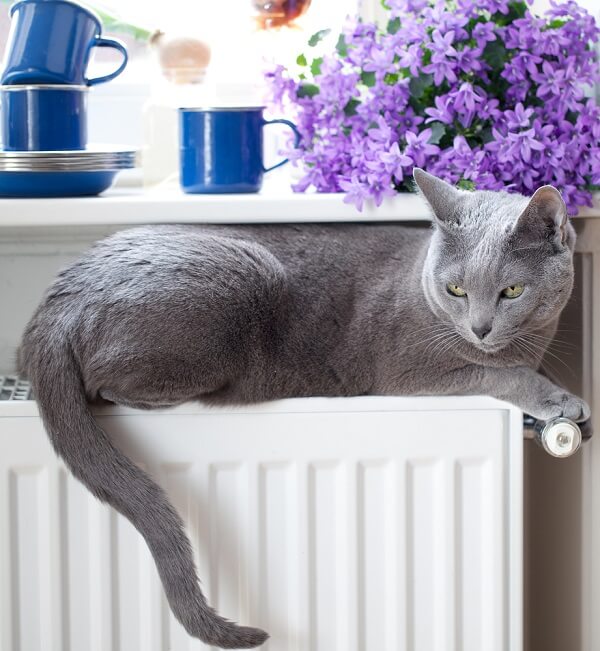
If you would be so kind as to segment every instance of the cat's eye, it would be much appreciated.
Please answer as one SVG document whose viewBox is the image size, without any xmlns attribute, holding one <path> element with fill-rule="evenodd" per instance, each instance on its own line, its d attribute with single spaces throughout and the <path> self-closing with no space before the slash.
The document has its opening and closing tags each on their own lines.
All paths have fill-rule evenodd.
<svg viewBox="0 0 600 651">
<path fill-rule="evenodd" d="M 467 295 L 465 290 L 461 288 L 461 287 L 453 283 L 448 283 L 447 286 L 447 291 L 451 294 L 458 297 L 464 297 Z"/>
<path fill-rule="evenodd" d="M 521 296 L 524 290 L 524 284 L 515 284 L 505 288 L 501 293 L 503 297 L 511 299 Z"/>
</svg>

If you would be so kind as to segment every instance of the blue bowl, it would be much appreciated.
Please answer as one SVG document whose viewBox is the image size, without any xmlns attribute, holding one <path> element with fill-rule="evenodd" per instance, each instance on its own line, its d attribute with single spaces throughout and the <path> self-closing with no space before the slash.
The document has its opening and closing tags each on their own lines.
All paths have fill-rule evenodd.
<svg viewBox="0 0 600 651">
<path fill-rule="evenodd" d="M 97 195 L 109 188 L 112 184 L 118 172 L 117 170 L 103 170 L 99 171 L 55 171 L 41 172 L 19 171 L 0 171 L 0 197 L 7 198 L 45 198 L 91 196 Z"/>
</svg>

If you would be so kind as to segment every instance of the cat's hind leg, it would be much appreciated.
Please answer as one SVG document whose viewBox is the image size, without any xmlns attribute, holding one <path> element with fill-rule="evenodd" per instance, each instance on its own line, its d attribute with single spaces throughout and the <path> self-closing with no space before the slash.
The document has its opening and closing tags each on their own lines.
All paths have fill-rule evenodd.
<svg viewBox="0 0 600 651">
<path fill-rule="evenodd" d="M 101 389 L 99 393 L 101 400 L 134 409 L 150 410 L 151 409 L 163 409 L 175 406 L 186 401 L 184 400 L 174 400 L 170 401 L 162 400 L 152 400 L 135 397 L 125 396 L 120 395 L 109 389 Z"/>
</svg>

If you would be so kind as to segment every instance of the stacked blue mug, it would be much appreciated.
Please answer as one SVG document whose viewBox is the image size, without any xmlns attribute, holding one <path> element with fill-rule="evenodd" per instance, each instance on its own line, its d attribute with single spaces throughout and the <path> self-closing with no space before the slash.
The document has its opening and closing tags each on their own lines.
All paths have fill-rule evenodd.
<svg viewBox="0 0 600 651">
<path fill-rule="evenodd" d="M 73 159 L 81 165 L 83 159 L 89 159 L 90 171 L 97 171 L 95 156 L 102 155 L 105 168 L 111 160 L 107 158 L 107 151 L 88 150 L 87 107 L 89 90 L 92 86 L 115 79 L 125 68 L 128 58 L 124 44 L 117 40 L 103 37 L 101 20 L 93 11 L 71 0 L 20 0 L 10 7 L 11 27 L 7 42 L 2 73 L 0 77 L 1 129 L 3 149 L 0 153 L 0 174 L 6 170 L 3 157 L 10 158 L 13 164 L 17 160 L 15 152 L 39 152 L 37 157 L 29 155 L 20 162 L 19 172 L 26 172 L 25 161 L 45 160 L 44 165 L 48 165 L 51 158 L 60 158 L 62 172 L 68 168 L 69 152 L 73 152 Z M 104 76 L 93 78 L 87 77 L 87 67 L 93 51 L 97 47 L 116 49 L 122 57 L 116 70 Z M 0 194 L 3 192 L 0 178 Z"/>
</svg>

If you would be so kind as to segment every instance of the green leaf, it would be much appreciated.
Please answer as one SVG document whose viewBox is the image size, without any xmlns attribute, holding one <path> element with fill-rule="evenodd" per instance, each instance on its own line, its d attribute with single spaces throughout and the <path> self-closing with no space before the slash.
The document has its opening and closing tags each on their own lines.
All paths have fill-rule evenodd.
<svg viewBox="0 0 600 651">
<path fill-rule="evenodd" d="M 521 0 L 517 2 L 511 3 L 509 6 L 510 11 L 509 14 L 512 13 L 512 18 L 523 18 L 527 14 L 529 10 L 527 2 Z"/>
<path fill-rule="evenodd" d="M 527 3 L 523 1 L 509 3 L 509 10 L 507 14 L 503 14 L 499 12 L 494 13 L 491 18 L 497 25 L 504 26 L 512 24 L 516 20 L 522 18 L 526 15 L 529 10 Z"/>
<path fill-rule="evenodd" d="M 500 39 L 490 42 L 488 42 L 483 52 L 483 58 L 492 68 L 498 70 L 502 69 L 505 63 L 508 58 L 507 53 L 507 49 Z"/>
<path fill-rule="evenodd" d="M 315 84 L 307 83 L 302 83 L 299 87 L 297 93 L 298 98 L 312 97 L 320 92 L 319 88 Z"/>
<path fill-rule="evenodd" d="M 437 145 L 445 134 L 446 129 L 446 125 L 438 121 L 436 121 L 428 125 L 431 130 L 432 130 L 432 134 L 429 139 L 427 143 Z"/>
<path fill-rule="evenodd" d="M 495 140 L 492 129 L 491 127 L 487 127 L 481 130 L 480 137 L 484 145 Z"/>
<path fill-rule="evenodd" d="M 384 83 L 388 85 L 393 85 L 397 83 L 400 76 L 396 73 L 386 73 L 384 77 Z"/>
<path fill-rule="evenodd" d="M 362 71 L 360 77 L 363 84 L 368 87 L 372 87 L 376 84 L 376 79 L 375 72 L 367 71 Z"/>
<path fill-rule="evenodd" d="M 569 110 L 567 112 L 565 116 L 567 120 L 573 124 L 576 124 L 579 114 L 576 112 Z"/>
<path fill-rule="evenodd" d="M 387 0 L 380 0 L 380 3 L 383 8 L 387 10 L 391 9 L 390 8 L 386 1 Z"/>
<path fill-rule="evenodd" d="M 433 83 L 433 75 L 429 74 L 421 73 L 418 77 L 414 77 L 410 80 L 409 85 L 409 89 L 411 94 L 414 98 L 419 99 L 423 96 L 425 92 Z"/>
<path fill-rule="evenodd" d="M 558 18 L 549 22 L 547 26 L 545 27 L 548 29 L 558 29 L 564 26 L 568 22 L 567 20 L 559 19 Z"/>
<path fill-rule="evenodd" d="M 356 115 L 357 111 L 357 107 L 360 105 L 360 101 L 356 99 L 350 99 L 344 108 L 344 112 L 346 116 L 350 117 Z"/>
<path fill-rule="evenodd" d="M 470 34 L 471 34 L 475 26 L 479 23 L 485 23 L 487 19 L 483 16 L 478 16 L 470 19 L 465 27 L 465 30 Z"/>
<path fill-rule="evenodd" d="M 318 58 L 314 59 L 311 65 L 310 69 L 313 76 L 317 76 L 320 74 L 321 70 L 321 65 L 323 61 L 323 60 L 322 56 Z"/>
<path fill-rule="evenodd" d="M 472 181 L 467 179 L 461 178 L 456 185 L 460 189 L 471 191 L 474 191 L 476 188 L 475 183 Z"/>
<path fill-rule="evenodd" d="M 397 17 L 387 22 L 389 23 L 387 25 L 387 30 L 388 34 L 396 34 L 399 30 L 401 26 L 401 22 L 399 17 Z"/>
<path fill-rule="evenodd" d="M 326 29 L 320 30 L 312 35 L 307 43 L 310 47 L 314 47 L 326 37 L 331 31 L 331 29 Z"/>
<path fill-rule="evenodd" d="M 136 40 L 143 41 L 149 41 L 155 32 L 147 27 L 143 27 L 139 25 L 135 25 L 124 21 L 120 18 L 107 13 L 96 7 L 94 7 L 94 11 L 99 17 L 105 30 L 107 31 L 126 34 L 132 37 Z"/>
<path fill-rule="evenodd" d="M 340 35 L 336 44 L 336 50 L 340 56 L 344 58 L 346 57 L 348 52 L 348 48 L 343 34 L 340 34 Z"/>
<path fill-rule="evenodd" d="M 305 55 L 303 54 L 301 54 L 297 57 L 296 62 L 297 64 L 301 66 L 306 66 L 307 64 L 307 60 Z"/>
</svg>

